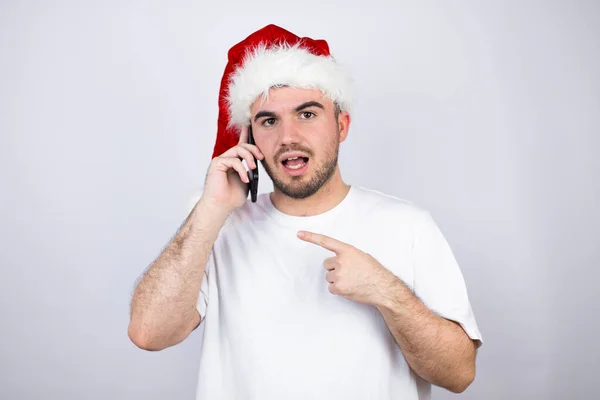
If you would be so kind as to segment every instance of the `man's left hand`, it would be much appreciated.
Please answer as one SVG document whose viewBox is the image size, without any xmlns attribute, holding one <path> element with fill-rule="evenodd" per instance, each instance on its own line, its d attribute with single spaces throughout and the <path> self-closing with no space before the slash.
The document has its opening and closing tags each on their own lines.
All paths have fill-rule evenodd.
<svg viewBox="0 0 600 400">
<path fill-rule="evenodd" d="M 330 283 L 329 290 L 332 294 L 340 295 L 348 299 L 365 304 L 380 305 L 387 295 L 397 283 L 397 278 L 371 255 L 362 251 L 351 245 L 321 234 L 304 231 L 298 231 L 298 237 L 302 240 L 315 244 L 333 252 L 336 256 L 325 259 L 323 265 L 326 270 L 325 279 Z"/>
</svg>

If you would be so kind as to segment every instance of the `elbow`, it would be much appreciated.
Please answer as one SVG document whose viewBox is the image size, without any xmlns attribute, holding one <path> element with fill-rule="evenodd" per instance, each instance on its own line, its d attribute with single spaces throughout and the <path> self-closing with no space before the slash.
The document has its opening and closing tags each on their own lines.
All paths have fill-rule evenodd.
<svg viewBox="0 0 600 400">
<path fill-rule="evenodd" d="M 150 327 L 136 319 L 131 319 L 128 329 L 128 336 L 132 343 L 142 350 L 151 351 L 159 351 L 177 345 L 187 338 L 189 335 L 195 328 L 187 325 L 179 326 L 167 330 L 163 328 L 158 329 Z"/>
<path fill-rule="evenodd" d="M 149 334 L 148 334 L 146 330 L 141 329 L 132 323 L 130 323 L 128 330 L 128 336 L 132 343 L 139 348 L 143 350 L 150 351 L 159 351 L 164 349 L 169 346 L 163 345 Z"/>
<path fill-rule="evenodd" d="M 475 378 L 475 369 L 474 365 L 465 369 L 446 389 L 456 394 L 462 393 L 471 385 Z"/>
</svg>

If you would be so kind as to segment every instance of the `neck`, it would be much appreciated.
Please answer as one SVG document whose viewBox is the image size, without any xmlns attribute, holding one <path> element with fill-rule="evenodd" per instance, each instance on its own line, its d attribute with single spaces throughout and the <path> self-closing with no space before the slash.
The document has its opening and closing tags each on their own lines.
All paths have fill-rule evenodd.
<svg viewBox="0 0 600 400">
<path fill-rule="evenodd" d="M 332 209 L 340 203 L 346 196 L 350 190 L 350 186 L 343 182 L 339 169 L 336 167 L 336 171 L 329 181 L 324 185 L 313 195 L 304 199 L 296 199 L 288 197 L 276 188 L 270 195 L 271 202 L 279 211 L 292 216 L 312 216 L 324 213 Z"/>
</svg>

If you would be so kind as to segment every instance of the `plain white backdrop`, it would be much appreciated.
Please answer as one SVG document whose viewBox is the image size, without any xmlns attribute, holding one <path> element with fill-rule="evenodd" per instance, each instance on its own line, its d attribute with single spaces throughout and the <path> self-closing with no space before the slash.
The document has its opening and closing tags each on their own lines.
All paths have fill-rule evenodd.
<svg viewBox="0 0 600 400">
<path fill-rule="evenodd" d="M 201 332 L 194 332 L 186 342 L 159 353 L 143 352 L 127 340 L 128 305 L 136 279 L 160 252 L 186 215 L 189 196 L 202 185 L 215 140 L 218 89 L 229 48 L 256 30 L 272 22 L 303 36 L 327 39 L 335 56 L 350 68 L 356 80 L 358 97 L 348 140 L 341 146 L 340 163 L 345 181 L 411 200 L 429 209 L 447 237 L 463 270 L 474 311 L 485 341 L 479 354 L 477 379 L 461 399 L 587 399 L 597 396 L 596 384 L 600 361 L 597 282 L 600 263 L 600 161 L 600 3 L 596 1 L 330 1 L 326 2 L 244 1 L 4 1 L 0 5 L 0 399 L 194 399 Z M 261 191 L 271 191 L 271 184 L 262 169 Z M 434 399 L 450 399 L 455 395 L 435 389 Z"/>
</svg>

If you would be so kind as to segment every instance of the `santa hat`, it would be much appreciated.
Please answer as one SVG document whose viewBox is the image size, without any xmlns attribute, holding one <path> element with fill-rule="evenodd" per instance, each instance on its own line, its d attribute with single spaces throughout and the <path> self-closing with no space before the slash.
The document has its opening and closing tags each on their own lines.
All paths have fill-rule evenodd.
<svg viewBox="0 0 600 400">
<path fill-rule="evenodd" d="M 321 39 L 316 40 L 305 37 L 300 37 L 278 26 L 271 24 L 255 32 L 231 48 L 228 53 L 228 60 L 220 86 L 219 99 L 218 132 L 212 158 L 216 157 L 237 144 L 241 127 L 250 123 L 250 108 L 260 95 L 266 97 L 270 88 L 283 85 L 300 88 L 320 89 L 325 95 L 339 106 L 342 111 L 350 111 L 352 99 L 352 84 L 350 76 L 338 62 L 331 56 L 328 43 Z"/>
</svg>

